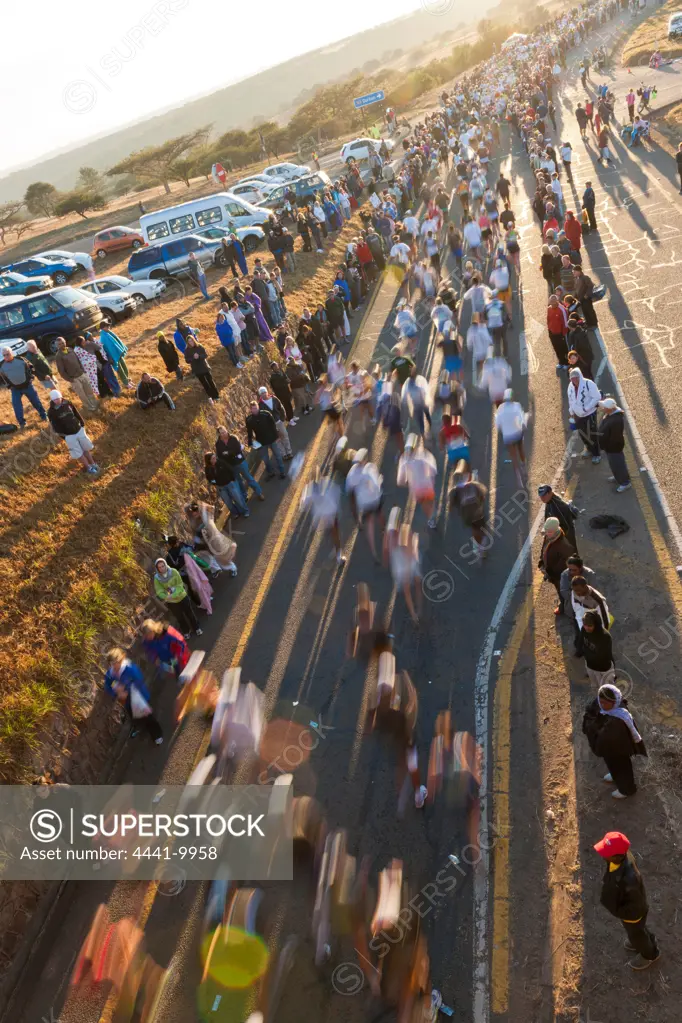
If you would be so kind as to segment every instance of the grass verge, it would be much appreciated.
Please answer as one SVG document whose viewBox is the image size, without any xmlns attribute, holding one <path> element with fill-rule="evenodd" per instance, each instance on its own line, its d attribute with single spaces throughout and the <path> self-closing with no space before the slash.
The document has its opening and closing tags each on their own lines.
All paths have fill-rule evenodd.
<svg viewBox="0 0 682 1023">
<path fill-rule="evenodd" d="M 669 0 L 660 7 L 648 18 L 638 26 L 625 44 L 622 54 L 622 64 L 629 67 L 640 66 L 647 67 L 651 54 L 658 48 L 665 57 L 674 57 L 682 55 L 682 39 L 669 41 L 667 37 L 668 20 L 673 13 L 682 10 L 682 6 L 678 0 Z"/>
</svg>

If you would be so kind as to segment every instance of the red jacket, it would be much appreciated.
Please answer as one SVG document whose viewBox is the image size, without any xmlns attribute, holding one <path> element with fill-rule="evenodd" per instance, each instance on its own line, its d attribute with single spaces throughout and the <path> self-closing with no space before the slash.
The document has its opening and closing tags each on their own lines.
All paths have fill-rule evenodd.
<svg viewBox="0 0 682 1023">
<path fill-rule="evenodd" d="M 560 305 L 555 307 L 550 305 L 547 310 L 547 321 L 548 331 L 552 334 L 561 334 L 566 336 L 568 330 L 566 310 Z"/>
<path fill-rule="evenodd" d="M 558 233 L 559 229 L 558 220 L 553 216 L 544 223 L 543 228 L 543 239 L 547 239 L 546 238 L 547 231 L 552 230 Z"/>
<path fill-rule="evenodd" d="M 581 246 L 582 228 L 578 220 L 574 216 L 570 218 L 567 217 L 564 223 L 564 231 L 570 242 L 574 251 L 579 251 Z"/>
<path fill-rule="evenodd" d="M 369 247 L 364 241 L 357 244 L 356 252 L 358 259 L 362 265 L 372 262 L 373 257 Z"/>
</svg>

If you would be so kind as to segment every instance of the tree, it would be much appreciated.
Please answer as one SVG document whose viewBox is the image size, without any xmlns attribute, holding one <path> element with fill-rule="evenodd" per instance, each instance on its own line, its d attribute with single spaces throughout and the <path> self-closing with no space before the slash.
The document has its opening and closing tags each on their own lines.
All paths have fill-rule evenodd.
<svg viewBox="0 0 682 1023">
<path fill-rule="evenodd" d="M 0 204 L 0 227 L 5 228 L 15 224 L 19 218 L 18 215 L 25 205 L 24 199 L 19 200 L 15 200 Z"/>
<path fill-rule="evenodd" d="M 99 210 L 107 207 L 107 199 L 100 191 L 77 188 L 70 192 L 62 194 L 55 205 L 55 215 L 59 217 L 72 213 L 76 213 L 84 219 L 88 219 L 86 213 L 90 210 Z"/>
<path fill-rule="evenodd" d="M 189 152 L 194 147 L 205 142 L 210 131 L 210 125 L 168 140 L 161 145 L 147 147 L 140 151 L 131 154 L 105 172 L 109 176 L 132 173 L 144 180 L 161 181 L 167 194 L 171 191 L 169 182 L 174 178 L 173 165 Z"/>
<path fill-rule="evenodd" d="M 100 191 L 103 189 L 103 176 L 99 171 L 92 167 L 84 166 L 79 169 L 79 176 L 76 185 L 77 189 L 83 188 L 87 190 Z"/>
<path fill-rule="evenodd" d="M 24 202 L 30 213 L 36 216 L 52 217 L 54 213 L 54 205 L 58 194 L 57 189 L 53 185 L 46 182 L 34 182 L 27 187 L 24 197 Z"/>
</svg>

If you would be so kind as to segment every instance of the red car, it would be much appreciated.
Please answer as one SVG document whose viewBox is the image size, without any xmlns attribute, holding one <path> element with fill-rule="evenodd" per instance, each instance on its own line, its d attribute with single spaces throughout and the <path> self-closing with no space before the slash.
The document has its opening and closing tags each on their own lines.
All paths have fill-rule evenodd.
<svg viewBox="0 0 682 1023">
<path fill-rule="evenodd" d="M 122 226 L 114 226 L 99 232 L 94 236 L 92 255 L 103 259 L 110 253 L 128 248 L 137 249 L 145 245 L 145 241 L 141 233 L 137 230 Z"/>
</svg>

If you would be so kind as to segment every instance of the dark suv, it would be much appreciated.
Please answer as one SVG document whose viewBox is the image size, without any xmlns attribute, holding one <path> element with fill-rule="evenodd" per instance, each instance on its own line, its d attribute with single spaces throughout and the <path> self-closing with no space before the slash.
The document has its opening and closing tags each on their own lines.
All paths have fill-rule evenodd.
<svg viewBox="0 0 682 1023">
<path fill-rule="evenodd" d="M 147 246 L 132 253 L 128 263 L 128 275 L 132 280 L 160 279 L 169 277 L 187 275 L 189 271 L 189 255 L 194 252 L 197 259 L 205 268 L 212 265 L 222 267 L 227 265 L 223 252 L 220 240 L 211 240 L 195 235 L 187 235 L 163 244 Z"/>
<path fill-rule="evenodd" d="M 45 291 L 31 296 L 19 296 L 0 299 L 0 345 L 5 338 L 34 339 L 43 353 L 49 355 L 56 353 L 56 339 L 60 336 L 67 338 L 92 330 L 98 329 L 103 319 L 103 314 L 96 302 L 78 289 L 68 286 Z"/>
</svg>

